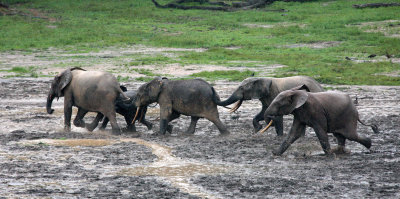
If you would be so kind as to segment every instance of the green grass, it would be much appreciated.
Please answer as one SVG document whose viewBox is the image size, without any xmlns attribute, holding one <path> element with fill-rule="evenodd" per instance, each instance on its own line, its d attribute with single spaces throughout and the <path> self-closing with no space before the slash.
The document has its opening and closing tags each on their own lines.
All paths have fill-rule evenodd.
<svg viewBox="0 0 400 199">
<path fill-rule="evenodd" d="M 207 80 L 211 80 L 211 81 L 215 80 L 219 80 L 224 79 L 231 81 L 240 81 L 244 80 L 244 79 L 255 75 L 257 73 L 256 72 L 248 70 L 244 71 L 231 70 L 229 71 L 205 71 L 197 73 L 191 75 L 191 77 L 199 77 L 204 78 Z"/>
<path fill-rule="evenodd" d="M 0 71 L 5 72 L 15 73 L 12 75 L 8 75 L 4 76 L 7 78 L 14 77 L 35 77 L 44 76 L 40 74 L 40 75 L 36 72 L 36 68 L 32 66 L 29 67 L 14 67 L 8 70 L 0 70 Z"/>
<path fill-rule="evenodd" d="M 57 1 L 45 0 L 6 0 L 6 2 L 26 15 L 0 16 L 0 51 L 22 51 L 27 52 L 47 49 L 53 47 L 72 52 L 96 52 L 110 46 L 123 47 L 135 44 L 158 47 L 207 48 L 205 52 L 179 52 L 176 57 L 160 55 L 154 57 L 144 56 L 133 59 L 124 65 L 128 67 L 143 65 L 178 63 L 183 65 L 190 64 L 215 64 L 231 66 L 233 61 L 256 61 L 262 64 L 281 64 L 289 66 L 276 71 L 276 76 L 309 75 L 324 83 L 335 84 L 400 85 L 400 77 L 391 77 L 377 74 L 384 72 L 388 73 L 400 70 L 400 64 L 388 61 L 359 63 L 346 60 L 345 57 L 356 57 L 364 60 L 371 53 L 381 57 L 388 53 L 396 58 L 400 58 L 400 38 L 387 37 L 379 30 L 384 29 L 391 34 L 400 34 L 398 24 L 378 23 L 367 26 L 359 26 L 365 22 L 375 22 L 387 20 L 400 20 L 400 7 L 387 7 L 368 9 L 353 9 L 352 4 L 373 3 L 377 1 L 369 0 L 350 1 L 344 0 L 333 1 L 329 0 L 311 1 L 306 3 L 292 2 L 276 2 L 266 9 L 286 9 L 290 12 L 267 12 L 263 9 L 234 12 L 217 12 L 197 10 L 176 10 L 155 8 L 150 0 L 122 0 L 117 2 L 101 0 L 61 0 Z M 325 41 L 335 41 L 340 43 L 332 47 L 320 49 L 305 47 L 288 48 L 284 46 L 295 44 L 308 44 Z M 211 78 L 235 79 L 239 80 L 235 73 L 230 74 L 216 74 Z M 247 27 L 243 24 L 274 25 L 270 28 Z M 43 18 L 34 17 L 30 9 L 35 9 Z M 400 2 L 399 0 L 381 0 L 378 2 Z M 225 49 L 234 45 L 241 48 L 234 50 Z M 251 64 L 241 64 L 241 66 L 251 66 Z M 370 29 L 376 32 L 365 32 Z M 170 2 L 164 0 L 160 3 Z"/>
</svg>

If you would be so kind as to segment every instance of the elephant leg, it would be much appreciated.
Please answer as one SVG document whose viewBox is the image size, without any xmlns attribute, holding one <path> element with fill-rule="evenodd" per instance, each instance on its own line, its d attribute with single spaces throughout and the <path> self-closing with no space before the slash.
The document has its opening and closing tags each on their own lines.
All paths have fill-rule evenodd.
<svg viewBox="0 0 400 199">
<path fill-rule="evenodd" d="M 109 120 L 106 116 L 103 120 L 102 124 L 100 128 L 102 130 L 104 130 L 106 127 L 109 121 Z"/>
<path fill-rule="evenodd" d="M 142 118 L 141 116 L 142 120 L 141 118 L 140 123 L 144 124 L 147 128 L 149 130 L 151 130 L 153 126 L 152 123 L 151 123 L 147 121 L 146 121 L 145 117 L 147 110 L 147 108 L 144 108 L 142 112 Z"/>
<path fill-rule="evenodd" d="M 133 118 L 128 116 L 127 114 L 126 116 L 124 115 L 125 120 L 127 124 L 127 131 L 130 132 L 136 132 L 136 128 L 134 124 L 132 124 L 132 122 Z"/>
<path fill-rule="evenodd" d="M 170 115 L 168 119 L 168 123 L 180 117 L 180 113 L 173 111 L 171 115 Z M 167 132 L 172 133 L 173 127 L 173 125 L 167 125 Z"/>
<path fill-rule="evenodd" d="M 218 112 L 216 108 L 215 109 L 214 111 L 210 111 L 210 113 L 205 116 L 205 118 L 214 123 L 217 127 L 221 134 L 222 135 L 229 135 L 230 133 L 222 122 L 220 121 Z"/>
<path fill-rule="evenodd" d="M 120 127 L 118 126 L 116 118 L 116 114 L 115 110 L 109 110 L 108 112 L 104 113 L 103 113 L 109 120 L 111 124 L 112 128 L 112 133 L 115 135 L 120 135 L 121 133 Z"/>
<path fill-rule="evenodd" d="M 276 155 L 281 155 L 287 150 L 289 146 L 302 136 L 304 131 L 305 131 L 306 125 L 302 124 L 301 124 L 299 120 L 294 120 L 291 128 L 289 133 L 278 149 L 273 151 L 273 154 Z"/>
<path fill-rule="evenodd" d="M 189 127 L 185 133 L 188 134 L 194 134 L 196 125 L 198 121 L 200 118 L 198 117 L 192 116 L 191 118 L 191 122 Z"/>
<path fill-rule="evenodd" d="M 253 122 L 254 132 L 257 133 L 260 129 L 261 131 L 262 125 L 259 124 L 259 122 L 263 120 L 264 120 L 264 114 L 267 108 L 267 107 L 263 105 L 262 108 L 262 110 L 253 118 Z"/>
<path fill-rule="evenodd" d="M 73 122 L 73 123 L 76 127 L 80 127 L 84 128 L 85 127 L 85 123 L 83 119 L 83 118 L 86 114 L 88 111 L 81 108 L 78 108 L 78 111 L 76 116 Z"/>
<path fill-rule="evenodd" d="M 104 116 L 102 113 L 98 113 L 95 118 L 92 122 L 93 123 L 87 124 L 86 125 L 86 129 L 91 132 L 97 127 L 99 122 Z"/>
<path fill-rule="evenodd" d="M 328 155 L 332 153 L 329 142 L 327 131 L 325 130 L 321 127 L 317 125 L 315 127 L 314 125 L 314 130 L 318 138 L 322 148 L 324 152 L 324 153 Z"/>
<path fill-rule="evenodd" d="M 71 122 L 72 108 L 72 104 L 71 100 L 65 99 L 64 100 L 64 130 L 66 132 L 70 132 L 71 130 Z"/>
<path fill-rule="evenodd" d="M 346 138 L 342 135 L 339 133 L 334 133 L 333 135 L 336 137 L 338 144 L 337 148 L 332 150 L 332 152 L 336 153 L 337 154 L 343 154 L 348 152 L 345 150 L 345 146 Z"/>
<path fill-rule="evenodd" d="M 368 149 L 371 147 L 371 139 L 363 136 L 359 136 L 357 132 L 356 131 L 357 126 L 355 125 L 350 127 L 347 127 L 345 131 L 347 132 L 342 132 L 342 135 L 346 136 L 344 137 L 352 141 L 355 141 L 363 145 Z"/>
<path fill-rule="evenodd" d="M 279 116 L 277 117 L 276 117 L 272 120 L 274 120 L 274 126 L 278 137 L 279 136 L 283 136 L 283 116 Z"/>
</svg>

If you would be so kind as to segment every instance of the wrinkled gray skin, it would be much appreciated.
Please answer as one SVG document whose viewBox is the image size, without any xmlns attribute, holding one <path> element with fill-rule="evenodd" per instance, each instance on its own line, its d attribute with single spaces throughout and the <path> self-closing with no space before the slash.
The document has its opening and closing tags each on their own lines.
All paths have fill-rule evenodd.
<svg viewBox="0 0 400 199">
<path fill-rule="evenodd" d="M 255 99 L 259 99 L 262 104 L 262 108 L 260 112 L 253 118 L 253 124 L 255 132 L 259 131 L 262 127 L 258 122 L 264 120 L 264 113 L 275 97 L 281 92 L 303 84 L 309 88 L 311 92 L 321 92 L 324 90 L 321 86 L 317 81 L 310 77 L 302 76 L 292 76 L 294 77 L 276 78 L 249 78 L 245 79 L 229 98 L 221 102 L 216 103 L 221 106 L 225 106 L 229 105 L 238 101 L 250 100 Z M 276 132 L 278 136 L 283 136 L 283 117 L 275 117 L 273 124 L 275 126 Z M 268 117 L 267 120 L 271 120 Z"/>
<path fill-rule="evenodd" d="M 124 92 L 126 96 L 130 98 L 132 102 L 126 102 L 122 99 L 122 95 L 120 95 L 120 98 L 117 98 L 115 103 L 115 108 L 116 112 L 124 116 L 125 120 L 127 124 L 127 131 L 130 132 L 136 132 L 136 128 L 134 124 L 132 122 L 134 118 L 137 108 L 133 102 L 136 100 L 137 92 L 135 91 L 127 91 L 125 87 L 121 85 L 121 88 Z M 142 107 L 138 117 L 139 122 L 145 125 L 149 130 L 152 129 L 152 124 L 145 119 L 145 115 L 147 111 L 147 107 L 145 106 L 146 107 Z M 103 114 L 99 113 L 91 124 L 87 125 L 87 127 L 89 131 L 93 131 L 97 126 L 99 121 L 103 118 Z M 100 129 L 103 130 L 105 129 L 109 121 L 108 117 L 104 117 L 104 119 Z"/>
<path fill-rule="evenodd" d="M 85 127 L 86 125 L 82 118 L 84 117 L 87 112 L 98 112 L 109 118 L 111 123 L 114 134 L 120 134 L 120 129 L 116 120 L 115 101 L 120 94 L 122 94 L 123 100 L 130 100 L 122 91 L 116 78 L 110 73 L 95 71 L 86 71 L 80 68 L 72 68 L 64 71 L 56 76 L 52 82 L 50 90 L 48 95 L 46 107 L 48 113 L 52 114 L 54 110 L 50 108 L 55 97 L 64 97 L 64 114 L 65 118 L 64 125 L 64 130 L 69 132 L 71 128 L 71 122 L 72 106 L 78 107 L 78 112 L 74 121 L 74 125 L 78 127 Z"/>
<path fill-rule="evenodd" d="M 305 134 L 305 129 L 307 125 L 313 128 L 319 140 L 325 154 L 338 153 L 345 153 L 345 143 L 346 139 L 358 142 L 369 149 L 371 146 L 371 139 L 361 136 L 357 134 L 357 121 L 364 125 L 359 119 L 357 109 L 348 95 L 340 92 L 327 92 L 313 93 L 307 92 L 308 88 L 303 85 L 280 93 L 273 101 L 266 111 L 264 117 L 265 118 L 280 116 L 290 114 L 294 114 L 294 120 L 292 126 L 288 135 L 279 148 L 273 151 L 273 155 L 280 155 L 284 153 L 290 145 L 300 137 Z M 338 142 L 338 148 L 334 151 L 331 150 L 327 133 L 333 133 Z M 366 125 L 372 127 L 375 133 L 379 133 L 376 125 Z M 298 90 L 300 89 L 307 89 L 305 90 Z"/>
<path fill-rule="evenodd" d="M 194 134 L 196 125 L 199 118 L 206 118 L 216 125 L 222 135 L 227 135 L 229 132 L 223 123 L 220 121 L 216 101 L 219 101 L 219 97 L 215 92 L 212 86 L 202 79 L 180 80 L 169 80 L 164 78 L 156 77 L 155 79 L 143 85 L 139 88 L 135 104 L 138 107 L 146 106 L 152 103 L 157 102 L 160 106 L 160 134 L 165 134 L 168 127 L 170 132 L 172 126 L 167 126 L 169 122 L 179 117 L 181 114 L 191 116 L 191 122 L 186 134 Z"/>
</svg>

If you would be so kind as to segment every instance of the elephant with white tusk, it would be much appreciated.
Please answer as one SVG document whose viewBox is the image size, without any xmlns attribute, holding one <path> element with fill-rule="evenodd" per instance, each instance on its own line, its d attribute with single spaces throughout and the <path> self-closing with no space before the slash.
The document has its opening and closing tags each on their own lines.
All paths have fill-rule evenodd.
<svg viewBox="0 0 400 199">
<path fill-rule="evenodd" d="M 69 132 L 71 127 L 71 122 L 72 106 L 78 107 L 78 112 L 74 121 L 74 125 L 80 127 L 86 127 L 86 125 L 82 118 L 84 117 L 87 112 L 97 112 L 106 116 L 111 122 L 113 134 L 120 134 L 120 129 L 116 120 L 115 102 L 121 93 L 122 100 L 129 101 L 129 98 L 123 93 L 117 80 L 112 74 L 106 72 L 94 71 L 87 71 L 81 68 L 75 67 L 66 70 L 56 76 L 52 82 L 50 90 L 48 95 L 46 108 L 48 113 L 52 114 L 54 110 L 51 107 L 54 98 L 64 97 L 64 114 L 65 118 L 64 125 L 64 130 Z"/>
<path fill-rule="evenodd" d="M 323 150 L 327 154 L 332 154 L 328 138 L 328 133 L 333 133 L 339 143 L 336 152 L 340 153 L 344 153 L 345 149 L 345 143 L 346 139 L 360 143 L 369 149 L 371 146 L 371 139 L 357 134 L 357 121 L 366 126 L 370 126 L 375 133 L 379 133 L 377 125 L 365 125 L 359 118 L 358 112 L 353 102 L 347 94 L 340 92 L 328 92 L 310 93 L 308 87 L 304 85 L 280 93 L 273 101 L 265 112 L 264 118 L 275 117 L 290 114 L 294 114 L 294 120 L 292 126 L 288 135 L 279 148 L 273 151 L 273 155 L 280 155 L 285 152 L 288 147 L 305 133 L 306 126 L 312 127 L 319 140 Z"/>
<path fill-rule="evenodd" d="M 224 101 L 217 102 L 218 105 L 222 106 L 226 106 L 237 102 L 230 112 L 236 111 L 241 105 L 244 100 L 260 99 L 262 105 L 262 109 L 253 119 L 253 124 L 255 132 L 259 131 L 262 127 L 258 122 L 264 120 L 264 113 L 273 100 L 277 95 L 283 91 L 288 90 L 294 87 L 305 84 L 309 88 L 311 92 L 320 92 L 324 91 L 320 84 L 317 81 L 310 77 L 304 76 L 292 76 L 294 77 L 276 78 L 258 78 L 254 77 L 248 78 L 242 81 L 238 88 L 234 91 L 230 97 Z M 278 136 L 283 136 L 283 117 L 281 116 L 273 119 L 273 125 L 275 126 L 276 132 Z"/>
</svg>

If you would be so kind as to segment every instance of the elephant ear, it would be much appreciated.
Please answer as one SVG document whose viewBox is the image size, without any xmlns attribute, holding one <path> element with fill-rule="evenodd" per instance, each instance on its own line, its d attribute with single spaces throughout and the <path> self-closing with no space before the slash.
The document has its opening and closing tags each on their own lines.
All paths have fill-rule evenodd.
<svg viewBox="0 0 400 199">
<path fill-rule="evenodd" d="M 252 98 L 256 99 L 260 99 L 261 97 L 269 95 L 270 91 L 270 88 L 272 84 L 272 82 L 270 79 L 254 78 L 254 82 L 253 80 L 251 87 L 253 88 L 253 91 Z"/>
<path fill-rule="evenodd" d="M 291 97 L 291 103 L 289 109 L 289 113 L 293 112 L 296 109 L 304 105 L 308 98 L 308 95 L 306 91 L 295 91 L 294 90 L 293 95 L 289 96 Z"/>
<path fill-rule="evenodd" d="M 72 78 L 72 76 L 71 69 L 70 69 L 65 70 L 65 71 L 58 75 L 58 81 L 57 94 L 59 97 L 63 96 L 63 89 L 71 82 Z"/>
<path fill-rule="evenodd" d="M 299 86 L 298 86 L 291 89 L 291 90 L 295 91 L 296 90 L 307 90 L 305 91 L 310 92 L 310 89 L 304 84 Z"/>
</svg>

